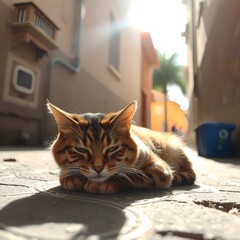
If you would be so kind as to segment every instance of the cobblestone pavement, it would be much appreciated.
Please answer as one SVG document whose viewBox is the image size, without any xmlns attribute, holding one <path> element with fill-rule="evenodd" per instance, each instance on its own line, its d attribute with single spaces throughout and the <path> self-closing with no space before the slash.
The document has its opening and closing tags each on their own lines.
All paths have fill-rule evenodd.
<svg viewBox="0 0 240 240">
<path fill-rule="evenodd" d="M 152 240 L 167 239 L 240 239 L 240 217 L 239 213 L 240 205 L 240 160 L 227 159 L 219 160 L 212 160 L 198 157 L 195 151 L 187 149 L 188 154 L 193 162 L 194 168 L 197 173 L 197 180 L 195 186 L 175 188 L 167 191 L 152 190 L 123 192 L 111 195 L 96 195 L 83 192 L 71 192 L 63 190 L 59 185 L 58 178 L 58 169 L 49 150 L 39 149 L 1 149 L 0 154 L 0 239 L 7 240 L 45 239 L 50 240 L 67 240 L 86 239 L 90 240 L 105 239 L 148 239 Z"/>
</svg>

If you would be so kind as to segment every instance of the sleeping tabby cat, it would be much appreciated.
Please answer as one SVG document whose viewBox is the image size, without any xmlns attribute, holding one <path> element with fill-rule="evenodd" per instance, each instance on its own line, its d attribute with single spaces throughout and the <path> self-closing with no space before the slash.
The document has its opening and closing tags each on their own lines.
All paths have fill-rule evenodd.
<svg viewBox="0 0 240 240">
<path fill-rule="evenodd" d="M 114 193 L 124 189 L 155 187 L 159 189 L 166 189 L 172 186 L 185 185 L 190 185 L 194 183 L 195 179 L 195 174 L 188 159 L 183 150 L 183 145 L 180 139 L 173 134 L 156 132 L 140 127 L 131 124 L 136 108 L 136 102 L 133 102 L 119 112 L 104 114 L 99 113 L 73 114 L 64 111 L 50 103 L 47 104 L 57 123 L 59 134 L 53 145 L 52 151 L 55 159 L 61 170 L 60 175 L 60 182 L 63 188 L 67 190 L 84 190 L 91 193 Z"/>
</svg>

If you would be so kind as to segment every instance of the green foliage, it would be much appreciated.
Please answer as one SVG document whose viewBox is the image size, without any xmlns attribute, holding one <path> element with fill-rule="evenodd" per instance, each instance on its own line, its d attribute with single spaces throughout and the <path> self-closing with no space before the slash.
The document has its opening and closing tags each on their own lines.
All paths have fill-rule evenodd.
<svg viewBox="0 0 240 240">
<path fill-rule="evenodd" d="M 153 88 L 162 92 L 167 95 L 167 86 L 170 85 L 178 85 L 181 89 L 184 95 L 185 93 L 186 95 L 186 83 L 183 78 L 183 72 L 181 66 L 178 65 L 176 61 L 177 55 L 175 52 L 170 58 L 165 57 L 167 56 L 157 51 L 157 55 L 160 63 L 160 67 L 158 69 L 154 69 L 153 74 Z"/>
</svg>

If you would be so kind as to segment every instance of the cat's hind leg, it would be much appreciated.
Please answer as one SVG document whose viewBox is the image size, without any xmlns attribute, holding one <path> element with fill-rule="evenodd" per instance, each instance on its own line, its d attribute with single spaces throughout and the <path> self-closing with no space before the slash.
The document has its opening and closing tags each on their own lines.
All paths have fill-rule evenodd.
<svg viewBox="0 0 240 240">
<path fill-rule="evenodd" d="M 195 180 L 196 180 L 196 176 L 192 168 L 185 168 L 180 171 L 176 171 L 173 176 L 173 180 L 172 184 L 173 186 L 190 185 L 194 184 Z"/>
<path fill-rule="evenodd" d="M 163 160 L 157 156 L 153 153 L 151 157 L 152 164 L 149 165 L 143 169 L 144 174 L 150 178 L 151 180 L 151 185 L 159 189 L 165 189 L 170 188 L 172 183 L 173 177 L 172 171 L 168 164 Z"/>
<path fill-rule="evenodd" d="M 194 184 L 194 183 L 196 179 L 196 175 L 189 160 L 186 156 L 182 154 L 180 158 L 181 158 L 179 162 L 180 163 L 177 170 L 173 173 L 173 180 L 172 184 L 173 186 L 190 185 Z"/>
</svg>

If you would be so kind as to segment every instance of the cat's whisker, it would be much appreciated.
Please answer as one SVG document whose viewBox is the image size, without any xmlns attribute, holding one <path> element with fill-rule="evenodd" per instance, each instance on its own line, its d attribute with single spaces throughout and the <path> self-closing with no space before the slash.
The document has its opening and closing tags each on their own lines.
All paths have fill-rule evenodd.
<svg viewBox="0 0 240 240">
<path fill-rule="evenodd" d="M 118 175 L 116 176 L 121 177 L 125 179 L 133 185 L 134 185 L 134 183 L 131 179 L 130 177 L 123 173 L 118 173 Z M 124 181 L 120 178 L 118 178 L 122 181 Z"/>
<path fill-rule="evenodd" d="M 149 180 L 148 179 L 148 178 L 144 173 L 137 171 L 139 172 L 134 172 L 134 176 L 135 175 L 140 179 L 143 181 Z"/>
<path fill-rule="evenodd" d="M 118 168 L 119 171 L 118 172 L 129 174 L 131 174 L 139 177 L 141 180 L 146 181 L 148 178 L 143 172 L 136 168 L 127 166 L 120 166 L 122 167 Z"/>
<path fill-rule="evenodd" d="M 61 173 L 61 178 L 65 178 L 73 176 L 81 176 L 81 174 L 79 173 L 74 173 L 70 172 L 68 173 Z"/>
<path fill-rule="evenodd" d="M 63 178 L 68 177 L 74 175 L 80 175 L 80 173 L 79 168 L 72 166 L 67 166 L 69 167 L 65 167 L 61 169 L 61 175 Z"/>
<path fill-rule="evenodd" d="M 78 170 L 63 170 L 60 172 L 67 173 L 78 173 L 80 171 Z"/>
<path fill-rule="evenodd" d="M 79 168 L 77 167 L 71 167 L 67 168 L 62 168 L 61 171 L 79 171 Z"/>
<path fill-rule="evenodd" d="M 62 170 L 61 175 L 67 175 L 80 174 L 80 172 L 78 171 L 63 171 Z"/>
<path fill-rule="evenodd" d="M 124 165 L 120 165 L 119 164 L 118 169 L 129 172 L 130 173 L 141 173 L 143 172 L 135 167 Z"/>
<path fill-rule="evenodd" d="M 113 178 L 118 180 L 123 183 L 124 183 L 123 178 L 122 177 L 118 175 L 114 175 Z"/>
<path fill-rule="evenodd" d="M 142 180 L 144 181 L 148 180 L 148 178 L 144 173 L 140 172 L 136 172 L 135 174 Z"/>
</svg>

